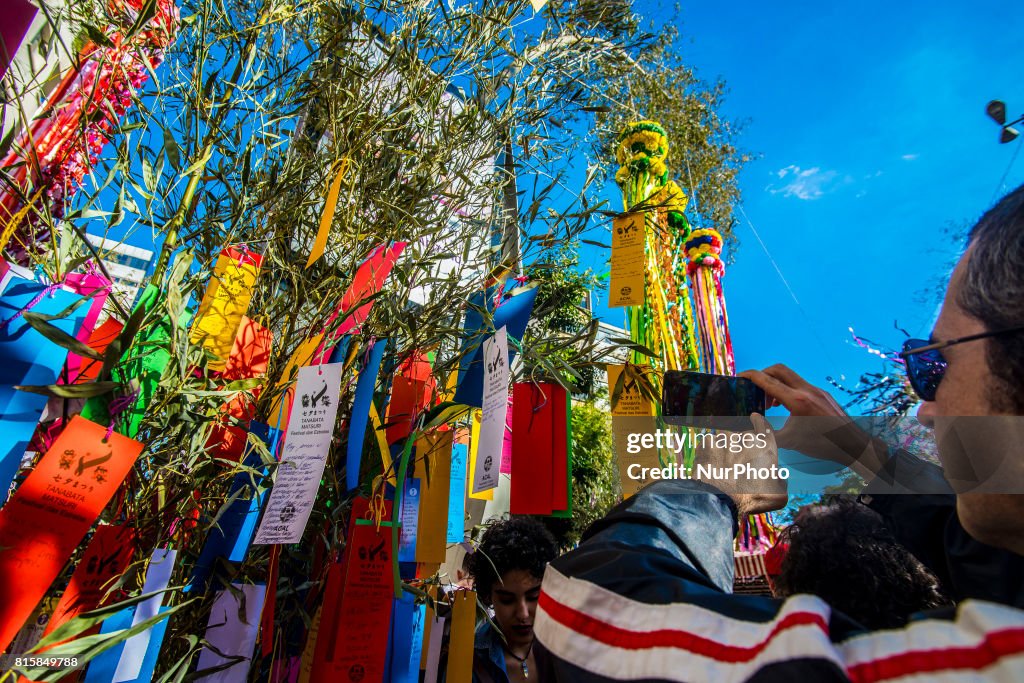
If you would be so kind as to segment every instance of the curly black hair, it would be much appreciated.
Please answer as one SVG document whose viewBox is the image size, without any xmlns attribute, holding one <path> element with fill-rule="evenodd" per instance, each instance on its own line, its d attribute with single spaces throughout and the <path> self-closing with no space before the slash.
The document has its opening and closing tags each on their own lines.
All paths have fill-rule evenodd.
<svg viewBox="0 0 1024 683">
<path fill-rule="evenodd" d="M 912 614 L 919 611 L 950 605 L 951 601 L 942 592 L 938 578 L 896 540 L 879 514 L 850 498 L 838 498 L 825 505 L 806 507 L 798 514 L 795 523 L 783 532 L 781 540 L 790 542 L 777 581 L 777 592 L 782 596 L 798 593 L 810 593 L 820 597 L 833 607 L 870 629 L 896 628 L 905 625 Z"/>
<path fill-rule="evenodd" d="M 557 557 L 557 545 L 554 538 L 541 522 L 531 517 L 514 517 L 493 522 L 484 533 L 476 551 L 466 557 L 465 566 L 475 582 L 475 588 L 481 600 L 490 605 L 492 588 L 502 575 L 512 570 L 525 570 L 538 579 L 542 578 L 546 564 Z"/>
</svg>

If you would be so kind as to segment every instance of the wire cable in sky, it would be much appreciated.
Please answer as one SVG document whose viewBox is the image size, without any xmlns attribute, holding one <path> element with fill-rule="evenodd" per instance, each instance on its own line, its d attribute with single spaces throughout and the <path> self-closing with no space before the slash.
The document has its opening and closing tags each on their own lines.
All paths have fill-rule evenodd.
<svg viewBox="0 0 1024 683">
<path fill-rule="evenodd" d="M 785 277 L 781 269 L 763 241 L 751 220 L 741 205 L 737 203 L 737 208 L 749 226 L 769 261 L 803 317 L 811 332 L 829 362 L 838 367 L 836 360 L 832 355 L 818 332 L 818 327 L 812 320 Z"/>
<path fill-rule="evenodd" d="M 755 237 L 787 290 L 797 305 L 803 312 L 803 308 L 798 298 L 786 279 L 777 263 L 770 253 L 767 247 L 750 219 L 745 212 L 742 205 L 738 204 L 737 207 L 751 229 Z"/>
<path fill-rule="evenodd" d="M 1016 147 L 1004 172 L 998 183 L 994 192 L 989 202 L 989 206 L 993 206 L 996 200 L 1002 192 L 1006 179 L 1020 151 L 1021 143 L 1017 143 L 1015 147 Z"/>
</svg>

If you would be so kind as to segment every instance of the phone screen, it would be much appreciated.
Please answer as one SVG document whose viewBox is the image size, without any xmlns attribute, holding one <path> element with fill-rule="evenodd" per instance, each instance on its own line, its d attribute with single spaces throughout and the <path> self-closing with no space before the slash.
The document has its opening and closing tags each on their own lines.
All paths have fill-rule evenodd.
<svg viewBox="0 0 1024 683">
<path fill-rule="evenodd" d="M 754 412 L 764 414 L 767 405 L 764 391 L 745 378 L 685 371 L 667 371 L 663 380 L 662 413 L 664 417 L 747 417 Z"/>
</svg>

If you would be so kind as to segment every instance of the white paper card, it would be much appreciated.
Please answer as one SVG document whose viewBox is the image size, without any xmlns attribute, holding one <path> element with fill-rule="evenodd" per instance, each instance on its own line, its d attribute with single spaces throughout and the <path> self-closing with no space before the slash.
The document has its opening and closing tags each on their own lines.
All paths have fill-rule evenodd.
<svg viewBox="0 0 1024 683">
<path fill-rule="evenodd" d="M 440 664 L 440 654 L 443 641 L 445 621 L 445 617 L 432 617 L 431 629 L 425 666 L 425 674 L 424 683 L 437 683 L 438 671 Z"/>
<path fill-rule="evenodd" d="M 233 587 L 244 594 L 244 622 L 239 619 L 241 606 L 238 598 L 228 590 L 219 591 L 212 607 L 205 638 L 210 644 L 226 656 L 218 655 L 213 649 L 205 648 L 201 651 L 198 664 L 199 671 L 231 662 L 231 658 L 240 656 L 245 658 L 226 669 L 195 679 L 207 683 L 230 683 L 247 680 L 248 674 L 260 624 L 260 619 L 267 588 L 261 584 L 243 584 L 233 583 Z"/>
<path fill-rule="evenodd" d="M 508 363 L 508 345 L 506 328 L 502 327 L 491 337 L 483 342 L 484 380 L 481 426 L 479 432 L 479 442 L 473 477 L 473 486 L 472 493 L 479 493 L 497 487 L 502 451 L 507 408 L 509 372 Z"/>
<path fill-rule="evenodd" d="M 333 434 L 337 413 L 343 363 L 300 367 L 279 467 L 254 544 L 286 544 L 297 543 L 301 540 L 319 488 Z"/>
<path fill-rule="evenodd" d="M 121 683 L 125 681 L 134 681 L 139 677 L 145 656 L 148 649 L 152 631 L 152 627 L 127 639 L 111 683 Z M 166 589 L 170 580 L 176 557 L 176 549 L 157 549 L 152 555 L 142 590 L 143 595 Z M 138 604 L 135 611 L 132 622 L 133 627 L 157 615 L 162 605 L 165 594 L 161 593 Z"/>
</svg>

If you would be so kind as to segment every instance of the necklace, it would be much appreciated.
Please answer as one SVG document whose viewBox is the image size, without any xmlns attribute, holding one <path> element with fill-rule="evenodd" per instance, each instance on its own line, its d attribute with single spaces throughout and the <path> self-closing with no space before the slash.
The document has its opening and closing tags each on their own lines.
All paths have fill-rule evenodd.
<svg viewBox="0 0 1024 683">
<path fill-rule="evenodd" d="M 520 657 L 514 653 L 510 647 L 508 647 L 507 652 L 515 659 L 520 662 L 520 666 L 525 679 L 529 679 L 529 670 L 527 660 L 532 650 L 533 641 L 531 641 L 524 656 Z"/>
</svg>

